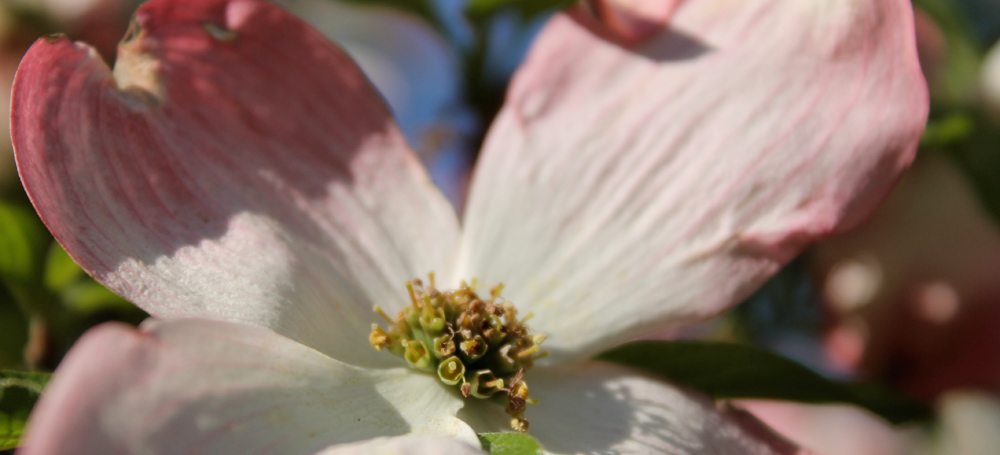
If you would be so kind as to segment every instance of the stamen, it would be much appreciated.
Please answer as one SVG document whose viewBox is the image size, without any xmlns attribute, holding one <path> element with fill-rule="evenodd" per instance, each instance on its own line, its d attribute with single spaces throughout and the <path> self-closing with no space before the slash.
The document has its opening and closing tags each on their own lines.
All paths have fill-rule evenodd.
<svg viewBox="0 0 1000 455">
<path fill-rule="evenodd" d="M 391 325 L 395 323 L 395 321 L 388 316 L 383 310 L 380 306 L 376 305 L 373 310 Z"/>
<path fill-rule="evenodd" d="M 522 417 L 526 406 L 529 391 L 527 385 L 522 379 L 524 372 L 523 367 L 515 376 L 507 392 L 509 402 L 506 412 L 512 416 L 511 425 L 514 430 L 521 432 L 528 432 L 528 421 Z"/>
<path fill-rule="evenodd" d="M 412 282 L 408 281 L 405 285 L 408 291 L 411 302 L 414 307 L 418 306 L 416 297 L 414 291 Z"/>
<path fill-rule="evenodd" d="M 454 354 L 456 350 L 455 344 L 451 335 L 443 335 L 434 339 L 434 354 L 442 359 L 446 358 Z"/>
<path fill-rule="evenodd" d="M 370 343 L 375 350 L 381 351 L 390 344 L 389 337 L 377 324 L 372 324 L 372 331 L 369 337 Z"/>
<path fill-rule="evenodd" d="M 531 355 L 537 353 L 540 349 L 538 345 L 535 345 L 530 348 L 522 351 L 516 354 L 516 358 L 520 360 L 530 356 Z"/>
<path fill-rule="evenodd" d="M 406 341 L 404 358 L 415 368 L 423 370 L 433 371 L 434 366 L 429 353 L 426 347 L 422 341 L 412 340 Z"/>
<path fill-rule="evenodd" d="M 470 382 L 472 385 L 471 394 L 478 398 L 487 398 L 500 391 L 504 386 L 504 381 L 495 377 L 492 371 L 486 369 L 475 372 Z"/>
<path fill-rule="evenodd" d="M 486 352 L 488 348 L 483 338 L 479 335 L 475 335 L 471 340 L 467 340 L 460 343 L 460 350 L 469 361 L 473 361 L 480 359 Z"/>
<path fill-rule="evenodd" d="M 512 416 L 511 425 L 517 431 L 527 431 L 528 423 L 523 415 L 527 403 L 535 404 L 538 400 L 528 399 L 528 386 L 522 379 L 525 371 L 536 361 L 547 356 L 548 352 L 541 351 L 539 344 L 546 339 L 544 335 L 532 333 L 525 323 L 532 315 L 518 320 L 515 305 L 500 296 L 505 286 L 501 283 L 490 289 L 490 299 L 484 300 L 475 292 L 479 284 L 474 277 L 468 285 L 464 280 L 458 289 L 440 292 L 436 287 L 435 274 L 429 273 L 427 286 L 419 278 L 405 283 L 410 302 L 394 320 L 378 305 L 373 310 L 390 325 L 384 330 L 374 323 L 368 339 L 375 350 L 390 352 L 405 359 L 408 364 L 417 369 L 435 373 L 445 385 L 458 386 L 463 396 L 483 399 L 506 396 L 508 401 L 507 412 Z"/>
</svg>

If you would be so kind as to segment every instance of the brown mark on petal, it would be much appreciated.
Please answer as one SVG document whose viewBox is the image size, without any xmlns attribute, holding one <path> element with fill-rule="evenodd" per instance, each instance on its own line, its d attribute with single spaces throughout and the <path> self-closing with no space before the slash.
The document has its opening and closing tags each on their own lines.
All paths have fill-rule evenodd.
<svg viewBox="0 0 1000 455">
<path fill-rule="evenodd" d="M 237 32 L 227 29 L 222 26 L 209 22 L 203 23 L 203 28 L 215 39 L 219 41 L 226 42 L 232 41 L 238 38 Z"/>
<path fill-rule="evenodd" d="M 45 41 L 49 43 L 53 43 L 62 39 L 67 38 L 67 36 L 63 33 L 55 33 L 47 35 L 46 35 L 42 37 Z"/>
</svg>

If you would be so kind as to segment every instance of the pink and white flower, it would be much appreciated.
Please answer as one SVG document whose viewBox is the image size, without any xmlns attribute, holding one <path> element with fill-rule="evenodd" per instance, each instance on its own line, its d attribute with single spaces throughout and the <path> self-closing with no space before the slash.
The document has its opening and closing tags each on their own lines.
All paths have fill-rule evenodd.
<svg viewBox="0 0 1000 455">
<path fill-rule="evenodd" d="M 12 132 L 21 178 L 42 218 L 69 253 L 96 279 L 157 317 L 137 331 L 113 324 L 94 329 L 68 355 L 32 418 L 25 453 L 262 453 L 313 454 L 379 436 L 455 437 L 477 448 L 476 432 L 505 430 L 509 419 L 495 402 L 464 400 L 452 389 L 368 347 L 374 303 L 393 313 L 409 302 L 401 284 L 433 270 L 446 286 L 474 277 L 485 283 L 505 283 L 504 297 L 535 316 L 530 326 L 549 337 L 544 346 L 553 354 L 525 375 L 541 405 L 530 407 L 531 431 L 551 453 L 787 453 L 795 450 L 743 415 L 717 409 L 709 399 L 635 370 L 589 360 L 595 353 L 652 332 L 713 317 L 740 300 L 810 242 L 855 224 L 873 209 L 911 161 L 927 114 L 927 92 L 914 49 L 911 5 L 905 0 L 718 0 L 660 1 L 668 16 L 634 2 L 600 3 L 618 12 L 611 27 L 577 10 L 551 19 L 514 79 L 480 156 L 462 224 L 424 172 L 370 84 L 345 54 L 301 21 L 262 0 L 154 0 L 144 5 L 112 71 L 85 45 L 58 39 L 39 40 L 23 60 L 13 89 Z M 372 441 L 393 451 L 406 441 Z"/>
</svg>

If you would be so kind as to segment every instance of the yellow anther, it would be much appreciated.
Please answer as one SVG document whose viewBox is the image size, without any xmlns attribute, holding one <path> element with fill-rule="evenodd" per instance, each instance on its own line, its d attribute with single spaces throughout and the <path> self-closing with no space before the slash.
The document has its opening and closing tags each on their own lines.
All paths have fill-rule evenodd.
<svg viewBox="0 0 1000 455">
<path fill-rule="evenodd" d="M 387 334 L 376 324 L 372 324 L 372 331 L 369 337 L 370 344 L 376 351 L 381 351 L 390 344 L 390 340 Z"/>
<path fill-rule="evenodd" d="M 502 282 L 495 287 L 490 290 L 491 296 L 490 304 L 491 302 L 491 304 L 497 299 L 504 288 L 505 286 Z"/>
</svg>

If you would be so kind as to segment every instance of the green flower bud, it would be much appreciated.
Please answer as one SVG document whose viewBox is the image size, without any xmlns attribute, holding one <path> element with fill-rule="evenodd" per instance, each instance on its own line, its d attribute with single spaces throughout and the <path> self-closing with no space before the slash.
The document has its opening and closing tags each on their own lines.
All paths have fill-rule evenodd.
<svg viewBox="0 0 1000 455">
<path fill-rule="evenodd" d="M 427 371 L 434 371 L 435 365 L 431 358 L 431 355 L 422 341 L 410 340 L 406 342 L 404 357 L 409 364 L 415 368 Z"/>
<path fill-rule="evenodd" d="M 453 356 L 439 363 L 437 371 L 438 376 L 442 382 L 448 385 L 455 385 L 464 379 L 465 371 L 466 371 L 465 366 L 458 357 Z"/>
<path fill-rule="evenodd" d="M 466 340 L 459 343 L 459 348 L 465 360 L 470 363 L 474 362 L 484 356 L 488 349 L 488 346 L 483 338 L 476 334 L 472 339 Z"/>
<path fill-rule="evenodd" d="M 503 379 L 498 379 L 491 370 L 485 369 L 473 373 L 471 383 L 471 395 L 480 398 L 487 398 L 498 392 L 504 387 L 504 383 Z"/>
</svg>

